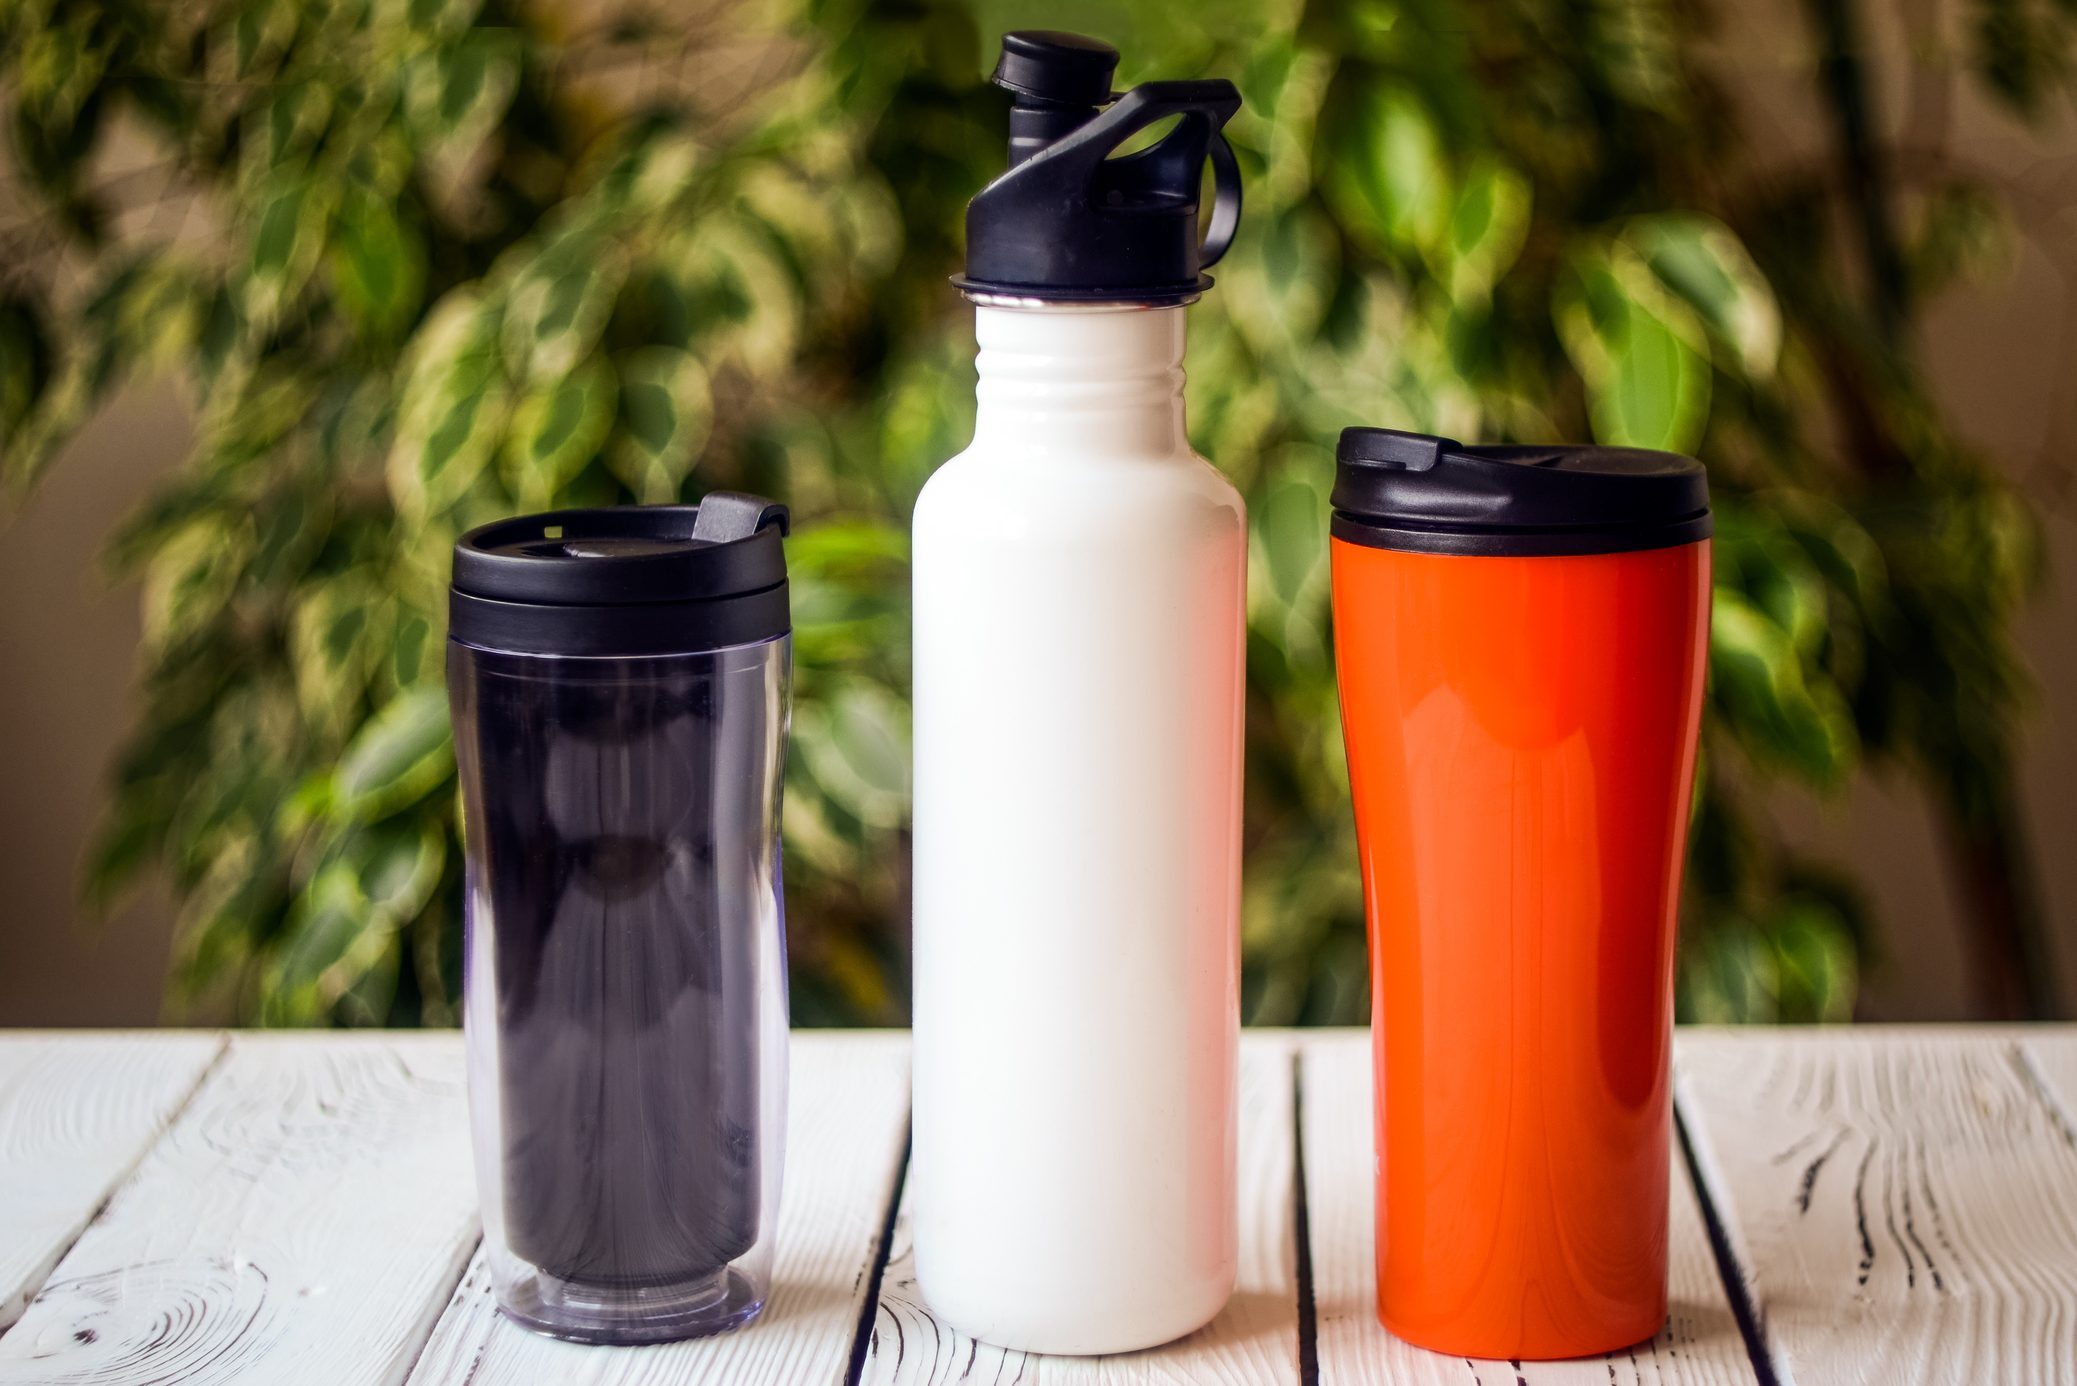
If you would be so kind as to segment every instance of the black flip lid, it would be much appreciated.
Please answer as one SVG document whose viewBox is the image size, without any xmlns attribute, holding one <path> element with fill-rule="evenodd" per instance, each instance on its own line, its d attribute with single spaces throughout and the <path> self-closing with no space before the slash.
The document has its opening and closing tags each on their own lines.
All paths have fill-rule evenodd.
<svg viewBox="0 0 2077 1386">
<path fill-rule="evenodd" d="M 993 81 L 1012 93 L 1008 171 L 976 196 L 967 207 L 967 272 L 953 281 L 970 295 L 1076 302 L 1183 303 L 1195 298 L 1212 282 L 1202 271 L 1222 257 L 1238 225 L 1241 194 L 1237 163 L 1220 129 L 1241 106 L 1238 91 L 1226 80 L 1149 82 L 1115 97 L 1109 87 L 1119 54 L 1100 40 L 1050 30 L 1007 33 Z M 1114 159 L 1111 153 L 1141 130 L 1173 115 L 1183 118 L 1157 143 Z M 1210 158 L 1216 188 L 1208 226 L 1200 233 L 1202 167 Z"/>
<path fill-rule="evenodd" d="M 1467 446 L 1446 438 L 1375 428 L 1347 428 L 1340 436 L 1331 532 L 1335 537 L 1362 545 L 1410 551 L 1476 555 L 1554 555 L 1620 552 L 1681 545 L 1707 537 L 1713 532 L 1703 465 L 1682 455 L 1637 449 L 1583 446 Z"/>
<path fill-rule="evenodd" d="M 450 638 L 482 648 L 549 655 L 602 656 L 695 652 L 768 639 L 791 630 L 782 538 L 790 525 L 787 508 L 760 497 L 712 491 L 696 506 L 621 507 L 556 511 L 498 521 L 468 532 L 455 544 L 450 605 Z"/>
</svg>

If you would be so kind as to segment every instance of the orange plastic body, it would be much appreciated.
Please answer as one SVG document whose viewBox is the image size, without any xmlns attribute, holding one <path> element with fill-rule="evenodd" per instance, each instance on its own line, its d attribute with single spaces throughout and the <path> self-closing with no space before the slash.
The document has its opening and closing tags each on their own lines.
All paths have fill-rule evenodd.
<svg viewBox="0 0 2077 1386">
<path fill-rule="evenodd" d="M 1335 540 L 1331 546 L 1338 674 L 1361 858 L 1373 973 L 1379 1316 L 1388 1329 L 1414 1344 L 1472 1358 L 1560 1358 L 1615 1350 L 1656 1334 L 1666 1315 L 1673 950 L 1706 655 L 1710 545 L 1578 557 L 1483 557 L 1396 552 Z"/>
</svg>

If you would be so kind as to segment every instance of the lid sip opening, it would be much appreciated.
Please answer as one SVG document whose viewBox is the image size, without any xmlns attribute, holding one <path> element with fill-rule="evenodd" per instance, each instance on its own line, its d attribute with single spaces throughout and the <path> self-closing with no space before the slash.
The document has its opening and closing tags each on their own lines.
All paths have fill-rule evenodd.
<svg viewBox="0 0 2077 1386">
<path fill-rule="evenodd" d="M 1223 79 L 1148 82 L 1120 94 L 1110 90 L 1119 52 L 1099 40 L 1071 33 L 1029 30 L 1007 33 L 992 80 L 1011 94 L 1009 170 L 972 199 L 967 209 L 967 268 L 953 283 L 975 299 L 1172 306 L 1194 301 L 1212 282 L 1203 272 L 1226 252 L 1238 225 L 1242 197 L 1238 166 L 1221 130 L 1241 106 L 1237 88 Z M 1175 116 L 1175 127 L 1143 150 L 1115 155 L 1133 136 Z M 1214 195 L 1208 219 L 1200 223 L 1202 173 L 1207 159 L 1213 167 Z"/>
</svg>

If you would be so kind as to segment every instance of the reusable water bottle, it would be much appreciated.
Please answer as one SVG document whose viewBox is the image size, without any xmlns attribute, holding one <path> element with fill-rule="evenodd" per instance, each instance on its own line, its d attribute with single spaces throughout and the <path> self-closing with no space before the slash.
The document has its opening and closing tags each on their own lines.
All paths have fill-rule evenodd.
<svg viewBox="0 0 2077 1386">
<path fill-rule="evenodd" d="M 1384 1326 L 1415 1344 L 1470 1358 L 1556 1358 L 1611 1351 L 1651 1337 L 1665 1321 L 1674 940 L 1708 636 L 1710 511 L 1702 466 L 1671 454 L 1605 448 L 1479 447 L 1377 428 L 1343 432 L 1330 542 L 1337 667 L 1371 944 L 1378 1170 L 1378 1307 Z"/>
<path fill-rule="evenodd" d="M 636 1343 L 694 1336 L 740 1325 L 760 1310 L 768 1281 L 783 1139 L 787 1029 L 778 826 L 791 645 L 780 505 L 717 491 L 696 506 L 571 510 L 502 521 L 468 533 L 455 545 L 448 668 L 466 841 L 465 1025 L 470 1097 L 486 1248 L 499 1308 L 528 1327 L 585 1342 Z"/>
<path fill-rule="evenodd" d="M 977 304 L 979 410 L 972 446 L 934 473 L 914 510 L 915 682 L 913 1236 L 920 1289 L 941 1317 L 988 1343 L 1057 1354 L 1143 1348 L 1188 1333 L 1217 1315 L 1236 1277 L 1235 1112 L 1245 519 L 1239 495 L 1185 440 L 1182 392 L 1183 315 L 1237 224 L 1239 191 L 1220 128 L 1240 104 L 1227 81 L 1151 82 L 1112 100 L 1113 49 L 1069 34 L 1010 34 L 994 79 L 1012 92 L 1011 169 L 971 202 L 964 293 Z M 1141 152 L 1107 158 L 1136 132 L 1172 116 L 1175 128 Z M 1218 178 L 1208 229 L 1200 233 L 1199 186 L 1208 157 Z"/>
</svg>

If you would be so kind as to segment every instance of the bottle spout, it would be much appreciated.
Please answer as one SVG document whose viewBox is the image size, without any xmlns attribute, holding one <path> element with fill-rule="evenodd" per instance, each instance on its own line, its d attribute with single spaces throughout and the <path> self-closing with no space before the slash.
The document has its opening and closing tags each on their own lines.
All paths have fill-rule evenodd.
<svg viewBox="0 0 2077 1386">
<path fill-rule="evenodd" d="M 1033 30 L 1005 34 L 1002 55 L 990 80 L 1011 93 L 1009 164 L 1014 168 L 1086 123 L 1114 99 L 1111 84 L 1120 55 L 1115 48 L 1099 40 L 1071 33 Z"/>
</svg>

